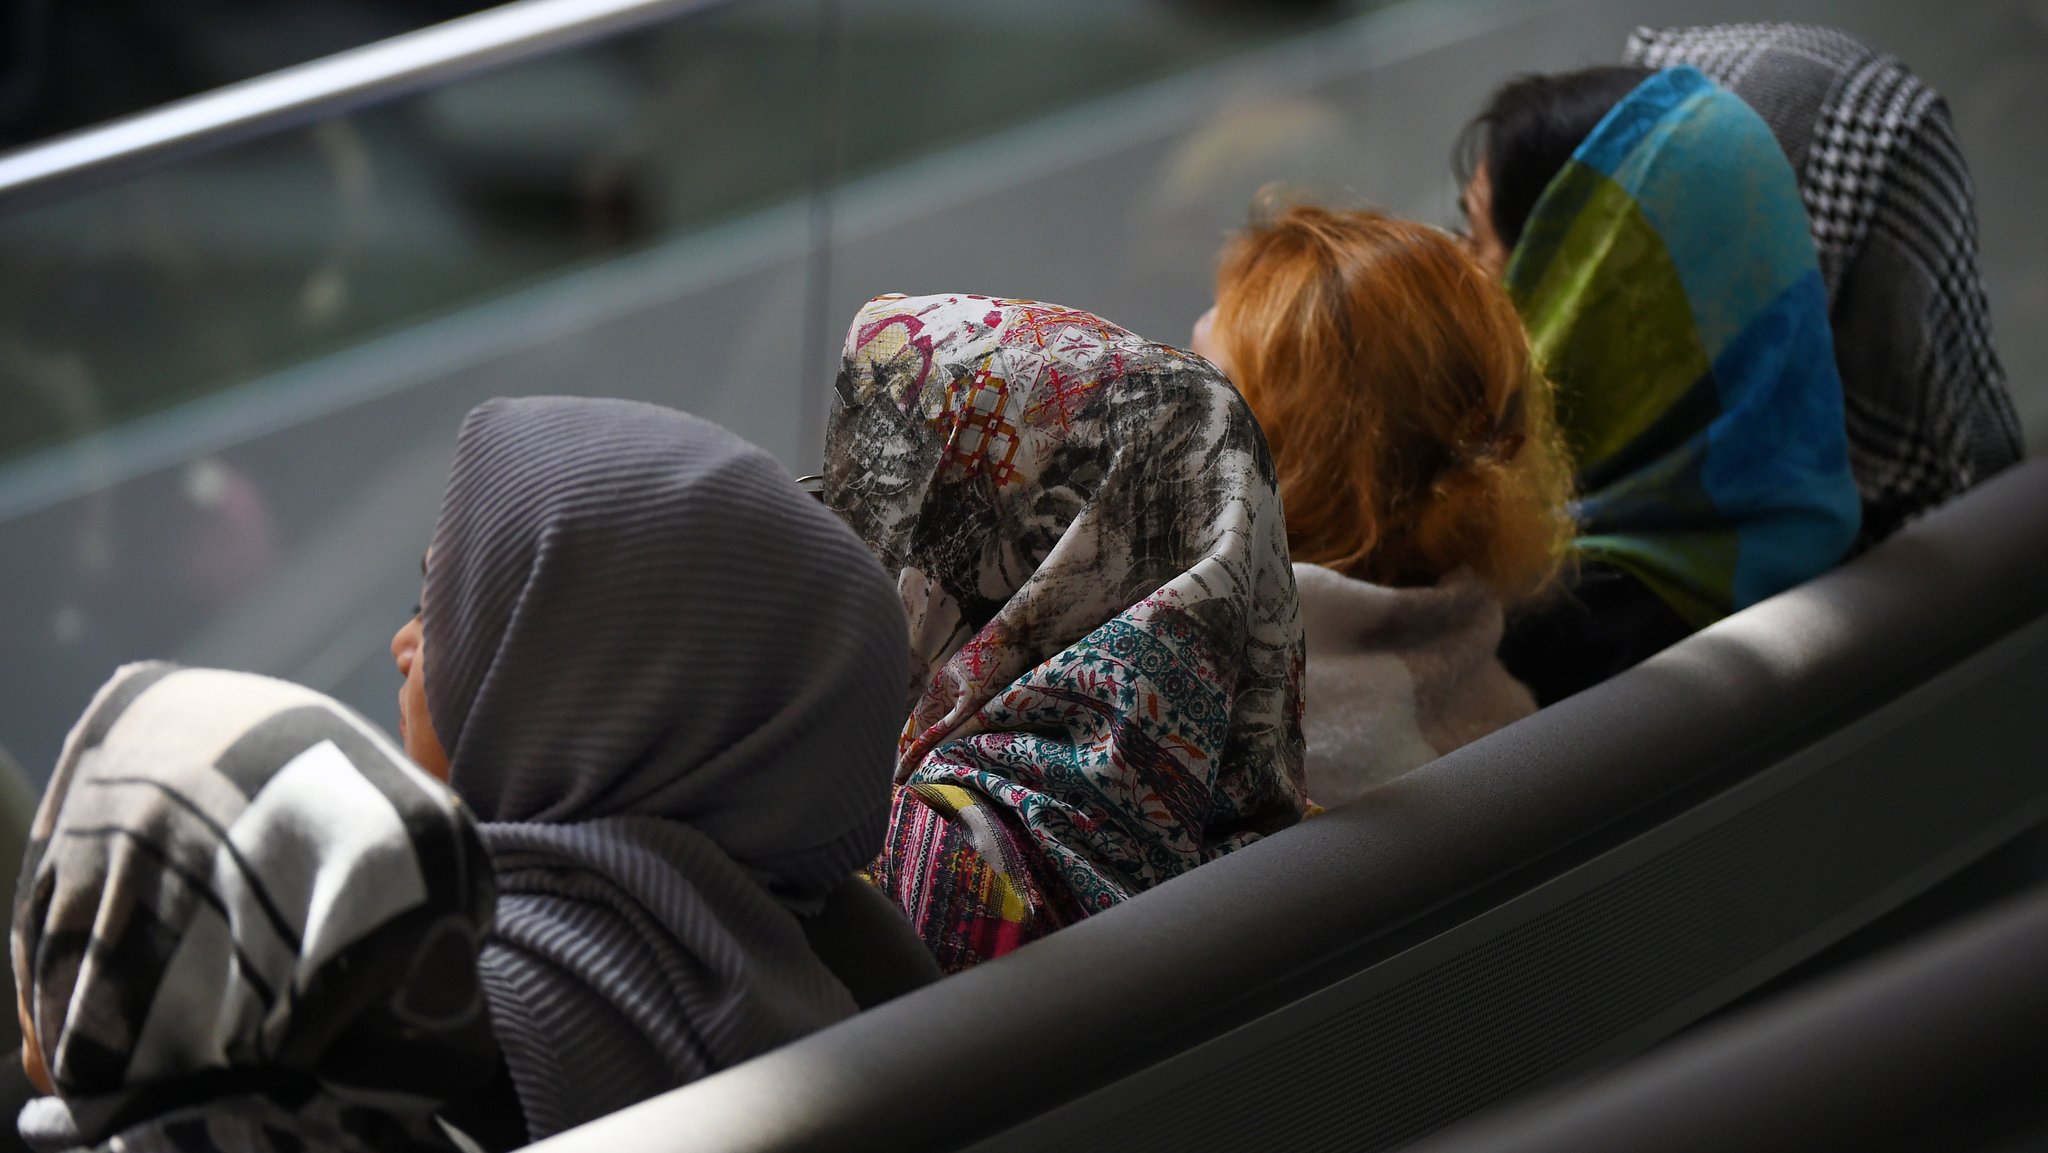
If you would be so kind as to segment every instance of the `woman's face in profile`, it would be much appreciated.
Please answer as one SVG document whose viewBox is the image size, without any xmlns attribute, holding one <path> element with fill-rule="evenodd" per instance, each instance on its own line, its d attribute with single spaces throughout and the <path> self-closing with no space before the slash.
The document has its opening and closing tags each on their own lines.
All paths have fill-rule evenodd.
<svg viewBox="0 0 2048 1153">
<path fill-rule="evenodd" d="M 398 695 L 399 735 L 406 755 L 431 775 L 446 783 L 450 774 L 448 758 L 434 729 L 427 705 L 424 684 L 424 648 L 422 611 L 417 607 L 414 614 L 395 634 L 391 643 L 391 652 L 403 681 Z"/>
<path fill-rule="evenodd" d="M 1480 163 L 1461 193 L 1461 207 L 1466 223 L 1465 244 L 1471 254 L 1495 278 L 1503 277 L 1510 253 L 1495 229 L 1491 213 L 1492 195 L 1490 178 L 1485 163 Z"/>
</svg>

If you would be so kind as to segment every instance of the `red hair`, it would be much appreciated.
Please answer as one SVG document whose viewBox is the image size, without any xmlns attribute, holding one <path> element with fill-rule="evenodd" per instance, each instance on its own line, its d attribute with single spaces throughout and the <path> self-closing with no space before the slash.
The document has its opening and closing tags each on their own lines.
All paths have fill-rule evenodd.
<svg viewBox="0 0 2048 1153">
<path fill-rule="evenodd" d="M 1552 389 L 1534 363 L 1523 325 L 1505 290 L 1444 232 L 1377 213 L 1297 206 L 1251 224 L 1225 247 L 1218 270 L 1214 338 L 1233 378 L 1264 428 L 1275 460 L 1293 557 L 1366 580 L 1394 586 L 1431 584 L 1458 567 L 1469 567 L 1508 605 L 1529 599 L 1551 586 L 1570 540 L 1570 467 L 1555 425 Z"/>
</svg>

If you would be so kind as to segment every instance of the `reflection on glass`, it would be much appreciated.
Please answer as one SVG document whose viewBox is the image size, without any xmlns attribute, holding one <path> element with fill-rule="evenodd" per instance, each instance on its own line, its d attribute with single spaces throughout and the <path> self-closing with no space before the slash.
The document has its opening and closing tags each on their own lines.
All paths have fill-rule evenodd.
<svg viewBox="0 0 2048 1153">
<path fill-rule="evenodd" d="M 307 360 L 497 292 L 806 193 L 820 173 L 818 114 L 826 106 L 841 138 L 829 152 L 841 174 L 865 173 L 1183 69 L 1357 5 L 1194 4 L 1144 0 L 1037 0 L 1027 5 L 967 5 L 934 0 L 863 0 L 834 15 L 814 0 L 750 0 L 589 48 L 510 68 L 307 130 L 246 145 L 0 220 L 0 368 L 13 418 L 0 427 L 0 462 Z"/>
<path fill-rule="evenodd" d="M 1124 90 L 1371 7 L 1376 3 L 1197 2 L 1190 0 L 1036 0 L 1028 4 L 961 4 L 932 0 L 865 0 L 847 6 L 844 153 L 846 172 L 857 175 Z"/>
<path fill-rule="evenodd" d="M 497 72 L 300 132 L 270 138 L 0 219 L 0 370 L 12 419 L 0 424 L 1 462 L 323 354 L 489 295 L 804 191 L 813 174 L 819 10 L 816 0 L 755 0 L 652 31 Z"/>
<path fill-rule="evenodd" d="M 712 11 L 191 160 L 0 219 L 0 576 L 0 738 L 35 776 L 47 775 L 68 722 L 117 663 L 150 656 L 248 668 L 311 683 L 388 723 L 396 679 L 384 643 L 418 590 L 417 559 L 430 534 L 461 413 L 487 395 L 557 391 L 631 395 L 687 407 L 735 427 L 794 465 L 815 459 L 815 436 L 799 431 L 830 377 L 810 348 L 845 321 L 831 292 L 971 282 L 997 289 L 1087 284 L 1133 324 L 1150 325 L 1138 301 L 1180 326 L 1216 241 L 1213 200 L 1242 213 L 1244 169 L 1347 153 L 1311 103 L 1288 131 L 1227 119 L 1135 160 L 1091 192 L 1034 195 L 1033 216 L 998 220 L 977 196 L 910 207 L 885 238 L 831 230 L 816 193 L 827 180 L 859 181 L 838 203 L 894 194 L 887 170 L 930 157 L 938 169 L 982 163 L 970 145 L 1366 7 L 1372 0 L 1315 4 L 1179 0 L 1038 0 L 1019 6 L 943 0 L 737 0 Z M 1126 248 L 1180 254 L 1152 272 Z"/>
</svg>

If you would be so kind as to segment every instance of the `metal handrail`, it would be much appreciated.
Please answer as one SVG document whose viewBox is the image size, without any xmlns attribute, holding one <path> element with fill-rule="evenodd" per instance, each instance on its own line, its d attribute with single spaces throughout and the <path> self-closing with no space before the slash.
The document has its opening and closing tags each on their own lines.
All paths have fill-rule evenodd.
<svg viewBox="0 0 2048 1153">
<path fill-rule="evenodd" d="M 720 6 L 732 0 L 517 0 L 500 6 L 228 86 L 96 127 L 0 154 L 0 211 L 10 210 L 254 138 L 338 116 L 369 105 L 500 66 L 556 52 L 667 19 Z"/>
</svg>

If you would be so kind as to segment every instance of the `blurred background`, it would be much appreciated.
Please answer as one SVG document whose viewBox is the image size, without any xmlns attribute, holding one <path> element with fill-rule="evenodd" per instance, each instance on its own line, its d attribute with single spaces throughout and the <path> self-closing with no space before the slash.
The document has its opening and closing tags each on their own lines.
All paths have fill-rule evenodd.
<svg viewBox="0 0 2048 1153">
<path fill-rule="evenodd" d="M 1632 27 L 1764 18 L 1837 25 L 1900 57 L 1947 94 L 1975 177 L 1996 336 L 2035 452 L 2048 448 L 2048 230 L 2037 225 L 2037 190 L 2048 186 L 2048 0 L 1429 0 L 1268 3 L 1257 0 L 704 0 L 655 6 L 632 30 L 513 61 L 451 61 L 447 79 L 363 96 L 275 131 L 227 135 L 151 161 L 0 191 L 0 742 L 40 781 L 91 692 L 119 662 L 154 657 L 267 671 L 338 694 L 389 728 L 397 683 L 386 644 L 411 607 L 461 414 L 487 396 L 549 392 L 635 396 L 694 410 L 756 440 L 797 473 L 815 471 L 844 322 L 872 294 L 959 291 L 1042 298 L 1095 311 L 1152 338 L 1179 343 L 1209 300 L 1213 254 L 1262 186 L 1449 223 L 1456 218 L 1449 156 L 1460 127 L 1510 74 L 1616 61 Z M 0 175 L 92 126 L 483 10 L 454 0 L 0 0 Z"/>
</svg>

